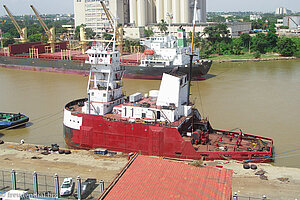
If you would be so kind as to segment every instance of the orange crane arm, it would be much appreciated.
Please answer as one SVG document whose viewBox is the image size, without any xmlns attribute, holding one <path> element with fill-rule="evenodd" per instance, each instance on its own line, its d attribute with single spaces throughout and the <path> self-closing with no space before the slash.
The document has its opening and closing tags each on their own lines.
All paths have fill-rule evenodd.
<svg viewBox="0 0 300 200">
<path fill-rule="evenodd" d="M 14 25 L 20 35 L 20 36 L 24 38 L 24 35 L 21 28 L 20 27 L 17 23 L 13 16 L 9 10 L 6 6 L 7 5 L 3 5 L 3 6 L 8 14 Z"/>
<path fill-rule="evenodd" d="M 34 12 L 39 21 L 46 33 L 49 39 L 50 38 L 51 38 L 52 35 L 49 29 L 42 19 L 37 11 L 34 7 L 35 6 L 31 5 L 30 6 Z"/>
</svg>

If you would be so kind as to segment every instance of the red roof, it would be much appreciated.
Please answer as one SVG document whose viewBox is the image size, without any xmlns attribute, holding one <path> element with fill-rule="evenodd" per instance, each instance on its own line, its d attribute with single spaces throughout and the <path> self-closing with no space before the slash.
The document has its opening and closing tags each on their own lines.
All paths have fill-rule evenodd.
<svg viewBox="0 0 300 200">
<path fill-rule="evenodd" d="M 232 170 L 209 167 L 197 167 L 177 162 L 152 157 L 138 156 L 107 195 L 104 199 L 113 199 L 111 200 L 120 199 L 124 200 L 147 199 L 165 199 L 179 199 L 224 200 L 231 200 L 232 178 Z"/>
</svg>

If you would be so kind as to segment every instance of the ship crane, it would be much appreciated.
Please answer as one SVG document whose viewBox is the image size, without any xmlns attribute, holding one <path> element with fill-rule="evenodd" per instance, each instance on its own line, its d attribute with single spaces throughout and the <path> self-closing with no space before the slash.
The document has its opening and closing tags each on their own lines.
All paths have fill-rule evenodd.
<svg viewBox="0 0 300 200">
<path fill-rule="evenodd" d="M 34 12 L 36 16 L 43 28 L 48 37 L 48 42 L 50 45 L 51 53 L 54 53 L 55 51 L 55 27 L 53 27 L 49 29 L 41 17 L 38 12 L 34 7 L 35 6 L 31 5 L 30 6 Z"/>
<path fill-rule="evenodd" d="M 12 21 L 12 22 L 17 30 L 20 36 L 20 42 L 22 43 L 26 43 L 28 41 L 27 36 L 27 29 L 26 27 L 21 29 L 20 27 L 7 7 L 5 6 L 7 5 L 3 5 L 3 6 L 5 9 L 8 15 Z"/>
<path fill-rule="evenodd" d="M 116 30 L 116 43 L 118 47 L 119 45 L 119 49 L 121 56 L 123 52 L 123 27 L 121 26 L 117 29 Z M 106 15 L 110 25 L 113 30 L 115 29 L 114 26 L 114 19 L 113 17 L 107 8 L 104 2 L 102 1 L 100 1 L 100 3 Z"/>
</svg>

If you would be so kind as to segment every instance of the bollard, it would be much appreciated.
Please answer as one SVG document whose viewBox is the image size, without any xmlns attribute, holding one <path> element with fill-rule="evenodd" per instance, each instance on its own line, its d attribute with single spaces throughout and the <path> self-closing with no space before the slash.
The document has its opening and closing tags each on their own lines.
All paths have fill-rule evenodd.
<svg viewBox="0 0 300 200">
<path fill-rule="evenodd" d="M 233 200 L 238 200 L 238 196 L 236 191 L 233 196 Z"/>
<path fill-rule="evenodd" d="M 102 194 L 104 190 L 104 181 L 102 179 L 100 182 L 100 193 Z"/>
<path fill-rule="evenodd" d="M 81 200 L 81 179 L 78 175 L 77 177 L 77 196 L 78 198 L 76 199 Z"/>
<path fill-rule="evenodd" d="M 34 195 L 37 196 L 38 196 L 38 179 L 36 171 L 34 171 L 33 175 L 33 179 L 34 191 Z"/>
<path fill-rule="evenodd" d="M 16 190 L 16 173 L 14 169 L 13 168 L 11 173 L 12 183 L 12 189 L 15 190 Z"/>
<path fill-rule="evenodd" d="M 54 178 L 55 186 L 55 190 L 57 198 L 61 197 L 60 196 L 59 187 L 59 178 L 57 174 L 55 174 Z"/>
</svg>

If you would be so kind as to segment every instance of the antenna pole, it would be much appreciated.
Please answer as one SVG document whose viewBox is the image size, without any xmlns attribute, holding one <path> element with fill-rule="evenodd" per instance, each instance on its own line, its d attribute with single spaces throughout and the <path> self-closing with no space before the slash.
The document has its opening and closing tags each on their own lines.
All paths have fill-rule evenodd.
<svg viewBox="0 0 300 200">
<path fill-rule="evenodd" d="M 191 46 L 190 63 L 189 68 L 188 83 L 188 87 L 187 102 L 189 106 L 190 102 L 190 90 L 191 86 L 192 72 L 193 58 L 194 54 L 193 56 L 194 41 L 195 31 L 195 26 L 197 17 L 196 12 L 197 5 L 197 1 L 195 0 L 194 9 L 194 15 L 193 24 L 192 41 Z"/>
</svg>

